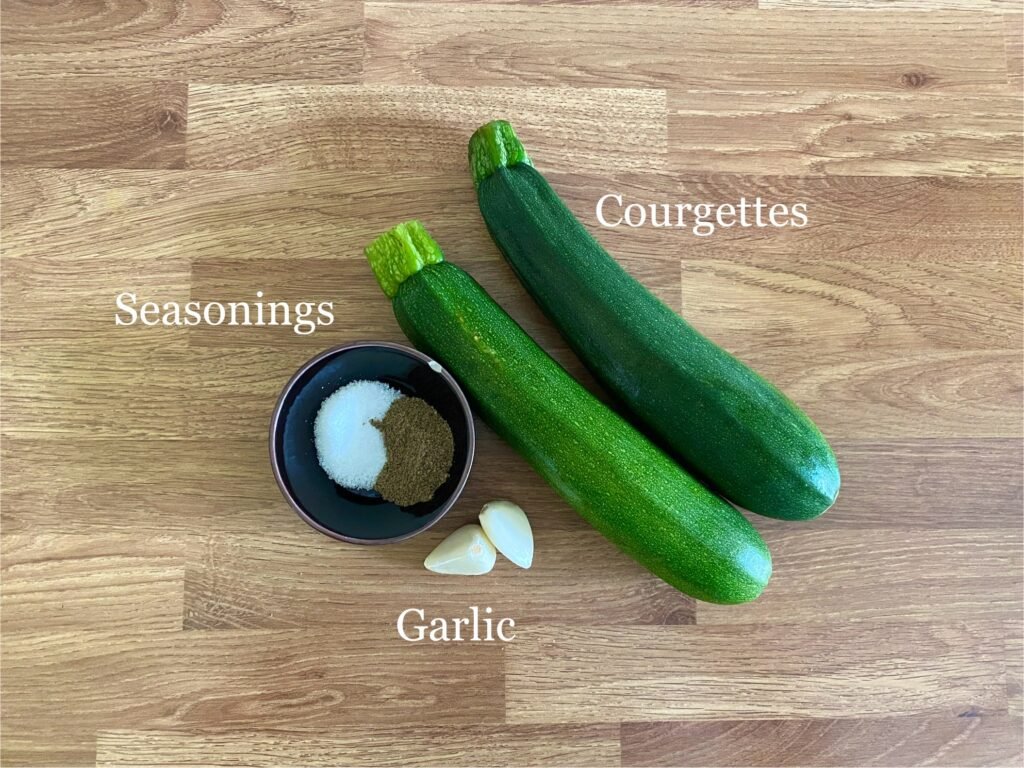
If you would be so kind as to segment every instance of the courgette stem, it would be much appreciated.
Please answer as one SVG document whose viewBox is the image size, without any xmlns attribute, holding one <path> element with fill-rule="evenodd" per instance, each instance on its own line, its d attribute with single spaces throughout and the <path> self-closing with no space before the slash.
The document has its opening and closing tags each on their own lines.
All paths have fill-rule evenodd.
<svg viewBox="0 0 1024 768">
<path fill-rule="evenodd" d="M 383 291 L 389 298 L 393 298 L 404 281 L 421 270 L 426 266 L 443 261 L 443 253 L 438 245 L 419 221 L 411 220 L 398 225 L 373 241 L 364 251 L 376 278 Z"/>
<path fill-rule="evenodd" d="M 469 143 L 469 162 L 475 187 L 501 167 L 511 167 L 520 163 L 532 165 L 524 147 L 516 135 L 510 123 L 504 120 L 495 120 L 484 125 L 473 134 Z"/>
</svg>

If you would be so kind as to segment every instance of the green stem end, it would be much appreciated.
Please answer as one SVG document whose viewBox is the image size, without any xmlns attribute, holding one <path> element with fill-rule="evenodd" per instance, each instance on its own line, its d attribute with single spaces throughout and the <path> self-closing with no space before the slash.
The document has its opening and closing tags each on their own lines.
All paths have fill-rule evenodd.
<svg viewBox="0 0 1024 768">
<path fill-rule="evenodd" d="M 513 166 L 520 163 L 533 165 L 509 122 L 502 120 L 495 120 L 479 128 L 472 136 L 469 143 L 469 162 L 475 187 L 500 168 Z"/>
<path fill-rule="evenodd" d="M 389 298 L 393 298 L 404 281 L 427 266 L 444 260 L 442 250 L 419 221 L 412 220 L 400 224 L 377 238 L 365 248 L 364 252 L 378 282 L 383 291 Z"/>
</svg>

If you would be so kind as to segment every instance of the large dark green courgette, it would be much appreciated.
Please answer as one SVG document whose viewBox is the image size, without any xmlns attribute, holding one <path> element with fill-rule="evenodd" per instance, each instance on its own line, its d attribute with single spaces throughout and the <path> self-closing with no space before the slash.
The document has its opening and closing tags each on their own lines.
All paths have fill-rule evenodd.
<svg viewBox="0 0 1024 768">
<path fill-rule="evenodd" d="M 759 596 L 771 573 L 771 558 L 762 538 L 741 514 L 701 485 L 634 428 L 582 387 L 514 322 L 468 274 L 444 260 L 437 245 L 417 222 L 408 222 L 379 237 L 365 252 L 381 287 L 390 298 L 400 326 L 414 344 L 444 364 L 458 378 L 486 422 L 527 460 L 591 525 L 660 578 L 687 594 L 714 603 L 741 603 Z"/>
<path fill-rule="evenodd" d="M 586 365 L 632 414 L 681 459 L 736 504 L 759 514 L 785 519 L 810 519 L 831 507 L 840 487 L 839 471 L 833 452 L 818 428 L 800 409 L 761 376 L 696 331 L 629 274 L 591 236 L 532 165 L 508 122 L 495 121 L 479 129 L 470 141 L 469 157 L 481 213 L 496 243 L 528 291 Z"/>
</svg>

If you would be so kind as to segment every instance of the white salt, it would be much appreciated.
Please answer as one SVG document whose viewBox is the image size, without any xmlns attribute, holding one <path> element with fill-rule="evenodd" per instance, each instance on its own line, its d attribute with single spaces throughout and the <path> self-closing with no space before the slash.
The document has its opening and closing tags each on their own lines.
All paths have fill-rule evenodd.
<svg viewBox="0 0 1024 768">
<path fill-rule="evenodd" d="M 386 452 L 381 432 L 370 421 L 382 419 L 394 401 L 402 396 L 398 390 L 382 382 L 359 380 L 342 387 L 325 399 L 317 414 L 314 425 L 314 437 L 319 463 L 332 480 L 349 489 L 371 490 L 386 461 Z"/>
</svg>

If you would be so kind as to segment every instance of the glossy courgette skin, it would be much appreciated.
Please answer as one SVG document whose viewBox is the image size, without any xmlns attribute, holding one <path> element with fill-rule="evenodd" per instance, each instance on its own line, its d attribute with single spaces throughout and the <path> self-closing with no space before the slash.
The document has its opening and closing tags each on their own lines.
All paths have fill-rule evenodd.
<svg viewBox="0 0 1024 768">
<path fill-rule="evenodd" d="M 695 330 L 628 273 L 594 239 L 533 166 L 508 122 L 496 121 L 477 130 L 470 143 L 470 162 L 482 215 L 493 239 L 523 284 L 584 363 L 617 398 L 628 413 L 674 455 L 735 504 L 762 515 L 789 520 L 812 519 L 829 509 L 839 492 L 840 480 L 836 457 L 819 429 L 794 403 L 752 369 Z"/>
<path fill-rule="evenodd" d="M 761 537 L 740 513 L 700 484 L 633 427 L 574 380 L 465 272 L 444 260 L 437 245 L 417 222 L 408 222 L 381 236 L 365 250 L 383 291 L 391 297 L 396 319 L 413 344 L 445 365 L 467 391 L 478 414 L 511 445 L 597 530 L 667 583 L 696 598 L 717 603 L 742 603 L 758 597 L 771 575 L 771 558 Z"/>
</svg>

